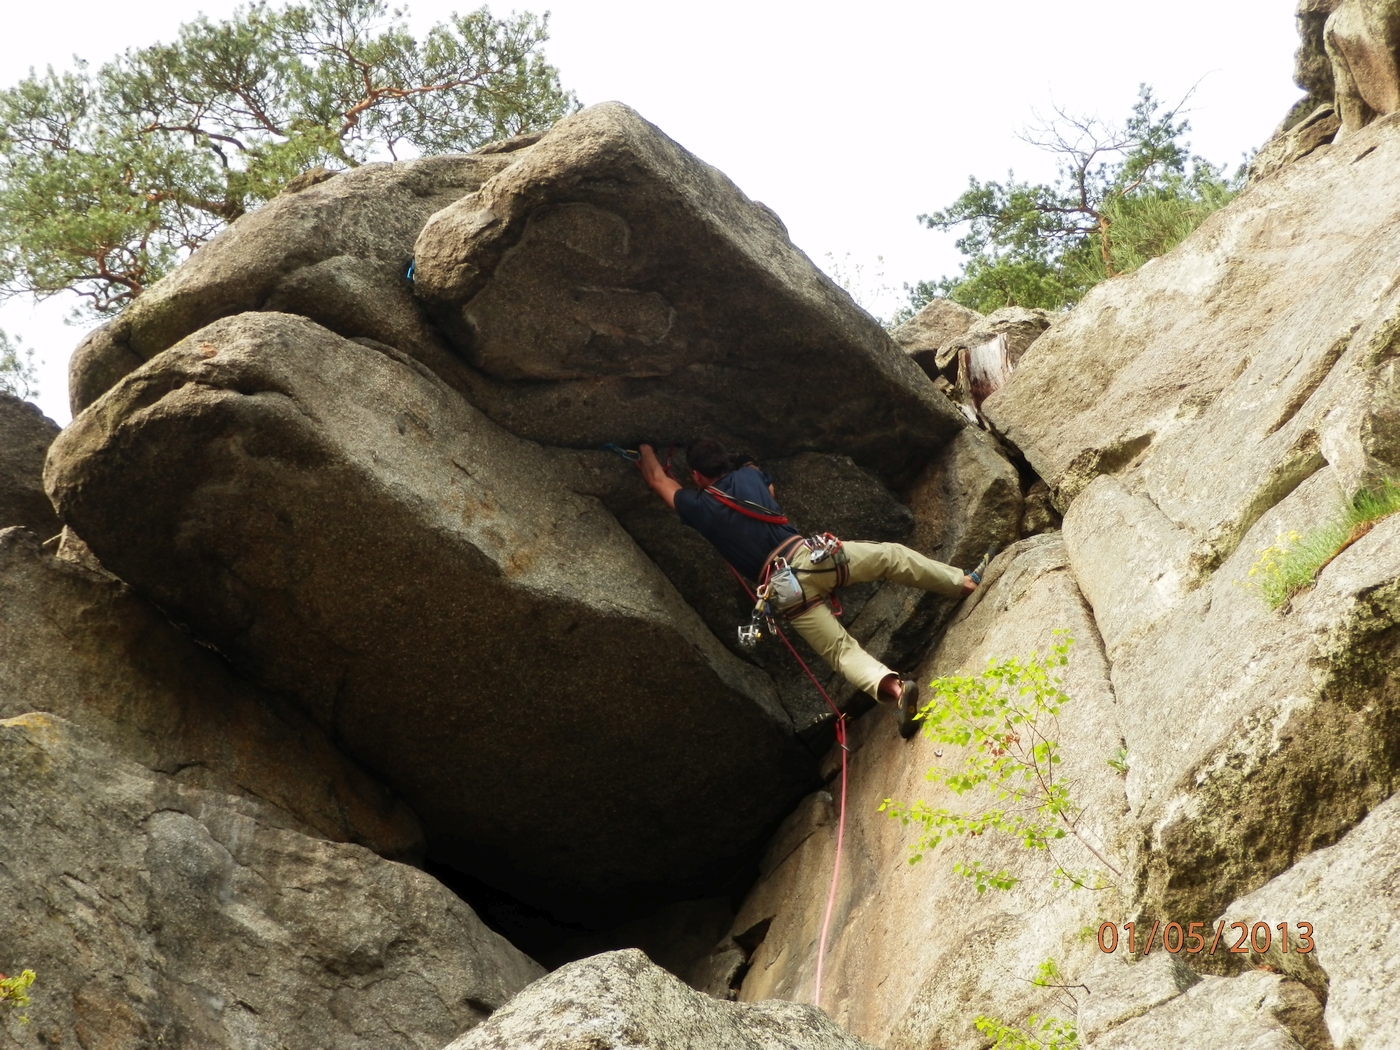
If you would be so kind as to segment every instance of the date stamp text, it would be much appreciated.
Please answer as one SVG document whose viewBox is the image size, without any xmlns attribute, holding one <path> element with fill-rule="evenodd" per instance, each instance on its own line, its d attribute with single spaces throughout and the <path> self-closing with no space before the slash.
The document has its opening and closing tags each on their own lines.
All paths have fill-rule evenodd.
<svg viewBox="0 0 1400 1050">
<path fill-rule="evenodd" d="M 1186 953 L 1215 955 L 1217 951 L 1239 954 L 1253 953 L 1262 955 L 1274 947 L 1284 953 L 1308 954 L 1314 950 L 1313 926 L 1309 922 L 1279 923 L 1273 927 L 1265 922 L 1248 923 L 1242 922 L 1227 923 L 1223 918 L 1212 932 L 1210 924 L 1203 922 L 1178 923 L 1154 921 L 1151 926 L 1130 922 L 1120 924 L 1105 922 L 1098 928 L 1097 941 L 1101 952 L 1112 955 L 1122 943 L 1130 954 L 1150 954 L 1155 944 L 1172 954 Z"/>
</svg>

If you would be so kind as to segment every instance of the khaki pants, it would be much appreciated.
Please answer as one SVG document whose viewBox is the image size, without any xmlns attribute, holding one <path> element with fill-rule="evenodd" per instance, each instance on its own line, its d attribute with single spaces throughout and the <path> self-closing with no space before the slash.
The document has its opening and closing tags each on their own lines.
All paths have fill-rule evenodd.
<svg viewBox="0 0 1400 1050">
<path fill-rule="evenodd" d="M 848 559 L 848 584 L 882 580 L 891 581 L 952 597 L 962 594 L 964 574 L 961 570 L 930 559 L 900 544 L 852 541 L 842 544 Z M 880 700 L 878 689 L 881 681 L 893 672 L 865 652 L 838 621 L 827 604 L 823 603 L 791 618 L 791 624 L 816 652 L 851 683 L 875 699 Z M 808 600 L 826 596 L 834 589 L 836 575 L 829 559 L 813 567 L 810 561 L 810 552 L 803 545 L 789 560 Z"/>
</svg>

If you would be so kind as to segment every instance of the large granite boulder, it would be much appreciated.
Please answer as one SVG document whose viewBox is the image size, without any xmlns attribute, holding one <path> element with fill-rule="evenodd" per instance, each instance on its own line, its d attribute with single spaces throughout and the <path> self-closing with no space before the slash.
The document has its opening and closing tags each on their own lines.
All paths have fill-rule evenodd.
<svg viewBox="0 0 1400 1050">
<path fill-rule="evenodd" d="M 511 432 L 547 443 L 577 447 L 640 438 L 686 437 L 702 429 L 765 460 L 811 451 L 840 452 L 887 478 L 909 474 L 961 427 L 961 418 L 874 321 L 792 245 L 779 218 L 625 106 L 606 102 L 564 119 L 494 180 L 431 217 L 416 244 L 415 292 L 464 356 L 489 381 L 472 390 L 471 399 Z"/>
<path fill-rule="evenodd" d="M 1099 1050 L 1154 1050 L 1165 1045 L 1182 1050 L 1217 1050 L 1227 1047 L 1255 1050 L 1333 1050 L 1321 1021 L 1321 1004 L 1304 985 L 1276 974 L 1256 972 L 1233 978 L 1209 977 L 1142 1015 L 1112 1029 L 1087 1044 Z"/>
<path fill-rule="evenodd" d="M 642 1046 L 659 1050 L 874 1050 L 870 1045 L 843 1032 L 828 1016 L 811 1006 L 780 1002 L 738 1004 L 718 1002 L 690 989 L 634 949 L 603 954 L 569 964 L 529 986 L 483 1024 L 451 1043 L 445 1050 L 625 1050 Z"/>
<path fill-rule="evenodd" d="M 349 844 L 331 843 L 263 822 L 261 810 L 242 798 L 193 787 L 119 758 L 78 729 L 54 716 L 34 713 L 0 722 L 0 962 L 9 973 L 25 966 L 37 972 L 27 1025 L 7 1024 L 7 1045 L 22 1047 L 169 1047 L 184 1050 L 254 1050 L 259 1047 L 432 1050 L 488 1016 L 543 970 L 482 924 L 470 908 L 426 874 Z"/>
<path fill-rule="evenodd" d="M 60 510 L 106 565 L 266 687 L 296 700 L 352 756 L 393 787 L 423 820 L 432 853 L 524 898 L 558 907 L 702 890 L 743 856 L 810 785 L 814 766 L 765 675 L 728 652 L 597 500 L 575 495 L 547 452 L 500 429 L 414 360 L 391 349 L 348 341 L 301 317 L 259 312 L 219 321 L 146 363 L 75 420 L 51 449 L 46 480 Z"/>
<path fill-rule="evenodd" d="M 43 488 L 42 469 L 48 447 L 60 428 L 42 413 L 37 406 L 0 390 L 0 528 L 23 525 L 45 538 L 56 535 L 62 527 Z"/>
<path fill-rule="evenodd" d="M 1108 476 L 1096 480 L 1071 506 L 1063 528 L 1074 571 L 1104 638 L 1129 752 L 1126 796 L 1143 831 L 1134 863 L 1147 907 L 1165 914 L 1214 915 L 1232 898 L 1257 887 L 1314 849 L 1331 844 L 1394 790 L 1400 760 L 1400 517 L 1387 519 L 1325 566 L 1312 589 L 1294 598 L 1287 609 L 1271 611 L 1256 591 L 1249 571 L 1280 534 L 1306 533 L 1338 515 L 1344 495 L 1329 471 L 1314 475 L 1261 518 L 1230 558 L 1204 582 L 1191 586 L 1192 535 L 1141 493 Z"/>
<path fill-rule="evenodd" d="M 1326 44 L 1326 28 L 1329 17 L 1341 4 L 1343 0 L 1297 0 L 1296 19 L 1300 42 L 1295 54 L 1294 81 L 1305 93 L 1291 108 L 1269 139 L 1249 162 L 1249 180 L 1253 181 L 1269 176 L 1334 140 L 1341 128 L 1333 66 Z"/>
<path fill-rule="evenodd" d="M 1395 0 L 1342 0 L 1326 20 L 1324 31 L 1326 53 L 1332 68 L 1336 110 L 1341 122 L 1339 137 L 1348 136 L 1377 119 L 1400 111 L 1400 3 Z"/>
<path fill-rule="evenodd" d="M 186 785 L 239 796 L 261 823 L 361 845 L 393 859 L 422 858 L 422 828 L 407 807 L 336 750 L 323 731 L 302 714 L 237 677 L 222 659 L 178 630 L 156 609 L 111 576 L 43 551 L 32 534 L 16 527 L 0 533 L 0 719 L 47 711 L 79 725 L 120 755 Z"/>
<path fill-rule="evenodd" d="M 70 364 L 70 397 L 74 416 L 141 363 L 216 319 L 251 310 L 282 310 L 301 313 L 346 336 L 380 339 L 446 373 L 453 369 L 452 356 L 424 324 L 405 275 L 415 240 L 428 218 L 514 162 L 516 153 L 491 151 L 465 155 L 445 155 L 395 163 L 373 163 L 318 181 L 300 180 L 268 204 L 238 219 L 169 276 L 152 286 L 115 319 L 93 331 L 78 348 Z"/>
<path fill-rule="evenodd" d="M 947 298 L 934 298 L 910 319 L 891 331 L 891 337 L 930 378 L 936 381 L 940 376 L 950 383 L 956 382 L 956 354 L 949 352 L 956 341 L 981 320 L 982 315 Z"/>
</svg>

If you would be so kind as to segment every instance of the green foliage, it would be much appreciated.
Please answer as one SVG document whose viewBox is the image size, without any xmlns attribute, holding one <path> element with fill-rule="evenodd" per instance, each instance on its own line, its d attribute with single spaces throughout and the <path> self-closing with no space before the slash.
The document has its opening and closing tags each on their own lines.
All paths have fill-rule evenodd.
<svg viewBox="0 0 1400 1050">
<path fill-rule="evenodd" d="M 918 713 L 924 735 L 942 746 L 961 750 L 962 762 L 949 768 L 932 767 L 926 777 L 960 797 L 973 792 L 986 806 L 964 811 L 885 799 L 879 809 L 904 823 L 921 825 L 920 839 L 911 847 L 911 865 L 946 839 L 962 836 L 975 838 L 991 831 L 1013 837 L 1029 850 L 1041 852 L 1068 835 L 1074 835 L 1103 863 L 1119 874 L 1083 836 L 1077 826 L 1081 813 L 1057 767 L 1061 760 L 1057 742 L 1048 735 L 1063 705 L 1070 701 L 1055 670 L 1066 665 L 1072 638 L 1058 630 L 1049 655 L 991 661 L 979 676 L 949 676 L 929 683 L 934 696 Z M 954 871 L 973 880 L 977 890 L 1012 888 L 1018 881 L 1007 869 L 995 870 L 976 859 L 954 863 Z M 1078 886 L 1096 887 L 1102 884 L 1096 873 L 1073 874 L 1057 866 L 1054 879 Z"/>
<path fill-rule="evenodd" d="M 1258 558 L 1248 572 L 1247 586 L 1253 587 L 1272 610 L 1283 606 L 1297 594 L 1312 586 L 1321 570 L 1345 548 L 1363 536 L 1379 520 L 1400 511 L 1400 483 L 1387 480 L 1378 489 L 1361 489 L 1338 516 L 1325 524 L 1302 535 L 1295 531 L 1279 534 L 1272 544 L 1257 550 Z"/>
<path fill-rule="evenodd" d="M 977 1030 L 992 1041 L 990 1050 L 1071 1050 L 1080 1046 L 1076 1027 L 1073 1022 L 1031 1014 L 1022 1025 L 1012 1025 L 992 1017 L 981 1015 L 975 1018 L 974 1023 Z"/>
<path fill-rule="evenodd" d="M 180 27 L 175 42 L 131 50 L 93 71 L 81 61 L 72 71 L 35 73 L 0 95 L 0 294 L 45 296 L 71 288 L 97 313 L 119 309 L 227 224 L 276 194 L 295 176 L 316 167 L 349 168 L 369 159 L 475 148 L 487 141 L 546 127 L 578 105 L 539 50 L 547 37 L 547 19 L 524 13 L 497 19 L 485 7 L 434 26 L 420 42 L 408 33 L 402 10 L 389 11 L 383 0 L 307 0 L 278 9 L 254 2 L 218 23 L 201 16 Z"/>
<path fill-rule="evenodd" d="M 0 1017 L 30 1004 L 30 998 L 26 991 L 34 983 L 36 976 L 33 970 L 25 969 L 17 977 L 9 978 L 0 973 Z M 16 1018 L 22 1023 L 28 1023 L 28 1016 L 19 1013 Z"/>
<path fill-rule="evenodd" d="M 1107 765 L 1120 775 L 1126 775 L 1129 769 L 1128 758 L 1128 750 L 1126 745 L 1121 745 L 1106 761 Z"/>
<path fill-rule="evenodd" d="M 32 349 L 23 346 L 17 336 L 13 341 L 4 331 L 0 329 L 0 390 L 27 399 L 38 395 L 37 379 Z"/>
<path fill-rule="evenodd" d="M 974 1019 L 974 1025 L 979 1032 L 993 1040 L 991 1050 L 1070 1050 L 1079 1046 L 1077 1029 L 1074 1023 L 1052 1017 L 1032 1014 L 1020 1025 L 1009 1024 L 996 1018 L 981 1015 Z M 1030 983 L 1038 987 L 1060 989 L 1081 988 L 1088 990 L 1084 985 L 1067 985 L 1054 958 L 1048 958 L 1040 964 L 1036 977 Z M 1077 1001 L 1071 992 L 1058 997 L 1063 1004 L 1072 1008 L 1077 1007 Z"/>
<path fill-rule="evenodd" d="M 1191 154 L 1184 138 L 1190 124 L 1180 117 L 1183 103 L 1165 112 L 1149 87 L 1143 84 L 1131 114 L 1123 125 L 1112 125 L 1095 118 L 1076 118 L 1057 108 L 1056 118 L 1025 135 L 1027 141 L 1056 155 L 1059 173 L 1051 184 L 1020 181 L 1010 172 L 1005 182 L 970 180 L 968 189 L 948 208 L 918 217 L 930 229 L 967 228 L 956 244 L 966 258 L 960 275 L 907 288 L 914 310 L 938 294 L 985 313 L 1009 305 L 1058 309 L 1075 304 L 1090 288 L 1106 278 L 1131 271 L 1175 246 L 1240 190 L 1243 171 L 1227 179 L 1222 170 Z"/>
</svg>

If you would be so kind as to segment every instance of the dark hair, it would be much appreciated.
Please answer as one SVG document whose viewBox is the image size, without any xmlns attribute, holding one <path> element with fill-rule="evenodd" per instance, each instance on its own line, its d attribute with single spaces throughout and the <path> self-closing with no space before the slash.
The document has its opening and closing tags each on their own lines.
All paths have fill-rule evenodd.
<svg viewBox="0 0 1400 1050">
<path fill-rule="evenodd" d="M 718 478 L 730 472 L 732 465 L 730 454 L 719 442 L 709 438 L 700 438 L 691 442 L 686 448 L 686 457 L 690 468 L 709 478 Z"/>
</svg>

